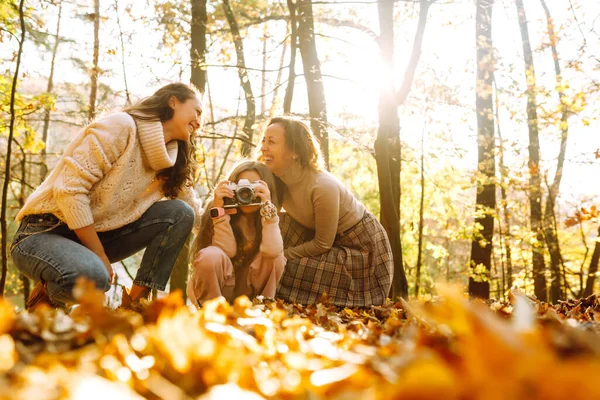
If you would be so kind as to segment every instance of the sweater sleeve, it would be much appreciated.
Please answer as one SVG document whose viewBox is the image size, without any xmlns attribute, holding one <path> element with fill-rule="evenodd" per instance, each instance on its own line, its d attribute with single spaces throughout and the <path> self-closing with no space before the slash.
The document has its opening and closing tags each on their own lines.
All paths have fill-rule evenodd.
<svg viewBox="0 0 600 400">
<path fill-rule="evenodd" d="M 296 259 L 304 257 L 321 255 L 331 249 L 336 237 L 339 219 L 340 197 L 340 193 L 339 189 L 334 182 L 324 181 L 314 189 L 312 203 L 313 203 L 315 219 L 315 235 L 314 239 L 301 244 L 297 246 L 286 249 L 284 254 L 287 259 Z"/>
<path fill-rule="evenodd" d="M 195 191 L 193 187 L 189 186 L 184 186 L 180 191 L 177 198 L 184 201 L 191 206 L 195 213 L 194 232 L 197 233 L 200 228 L 201 218 L 204 211 L 201 200 L 197 196 Z"/>
<path fill-rule="evenodd" d="M 214 232 L 212 240 L 212 245 L 218 247 L 223 250 L 226 255 L 230 258 L 233 258 L 237 252 L 237 245 L 233 231 L 230 222 L 230 215 L 227 214 L 217 218 L 213 218 Z"/>
<path fill-rule="evenodd" d="M 79 144 L 64 158 L 57 176 L 53 190 L 53 194 L 58 208 L 63 215 L 69 228 L 75 230 L 93 224 L 94 220 L 88 195 L 93 186 L 99 181 L 110 171 L 114 164 L 123 153 L 128 143 L 130 130 L 136 129 L 133 124 L 124 123 L 109 116 L 94 122 L 85 128 L 84 136 Z"/>
<path fill-rule="evenodd" d="M 277 216 L 273 219 L 267 222 L 263 217 L 262 222 L 262 241 L 260 247 L 260 253 L 266 258 L 275 258 L 283 254 L 284 249 L 283 246 L 283 240 L 279 226 L 279 217 Z"/>
</svg>

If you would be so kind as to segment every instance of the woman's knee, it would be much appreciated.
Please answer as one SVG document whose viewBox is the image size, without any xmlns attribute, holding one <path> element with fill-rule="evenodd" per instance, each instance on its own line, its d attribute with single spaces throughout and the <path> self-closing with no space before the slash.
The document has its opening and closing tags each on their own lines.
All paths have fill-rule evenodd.
<svg viewBox="0 0 600 400">
<path fill-rule="evenodd" d="M 69 268 L 65 266 L 50 266 L 41 276 L 41 280 L 48 282 L 48 292 L 51 298 L 56 300 L 60 303 L 73 298 L 73 290 L 79 279 L 85 279 L 94 283 L 96 288 L 105 292 L 110 289 L 110 285 L 108 272 L 102 261 L 98 260 L 87 260 L 79 262 L 76 268 Z M 54 271 L 50 274 L 47 272 Z"/>
<path fill-rule="evenodd" d="M 189 204 L 182 200 L 177 199 L 170 200 L 164 201 L 166 210 L 164 211 L 180 222 L 186 222 L 190 224 L 190 226 L 194 223 L 195 213 L 193 209 Z"/>
<path fill-rule="evenodd" d="M 88 276 L 95 283 L 95 287 L 105 292 L 109 290 L 111 285 L 110 280 L 110 275 L 103 263 L 100 268 L 95 268 L 93 273 Z"/>
<path fill-rule="evenodd" d="M 231 261 L 224 251 L 218 247 L 214 246 L 209 246 L 200 250 L 194 260 L 193 265 L 195 273 L 205 273 L 214 271 L 217 269 L 223 269 L 226 263 Z"/>
</svg>

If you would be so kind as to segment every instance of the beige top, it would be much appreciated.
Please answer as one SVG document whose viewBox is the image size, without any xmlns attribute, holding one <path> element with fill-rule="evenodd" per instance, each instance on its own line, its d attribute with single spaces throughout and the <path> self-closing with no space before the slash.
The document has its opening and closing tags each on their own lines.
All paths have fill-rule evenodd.
<svg viewBox="0 0 600 400">
<path fill-rule="evenodd" d="M 161 121 L 136 121 L 128 113 L 118 112 L 101 118 L 88 125 L 71 141 L 56 166 L 45 180 L 28 198 L 16 218 L 19 222 L 25 215 L 52 213 L 74 230 L 93 224 L 96 231 L 100 232 L 114 230 L 137 220 L 152 204 L 163 199 L 162 181 L 155 179 L 158 171 L 173 166 L 177 155 L 177 141 L 165 144 Z M 202 207 L 192 188 L 186 186 L 178 196 L 193 207 L 196 213 L 196 225 L 199 224 Z"/>
<path fill-rule="evenodd" d="M 283 253 L 283 242 L 279 227 L 279 218 L 277 217 L 268 221 L 262 218 L 262 240 L 259 251 L 266 258 L 275 258 L 279 256 Z M 212 241 L 212 245 L 218 247 L 230 258 L 235 257 L 237 250 L 237 245 L 234 233 L 230 223 L 230 215 L 227 214 L 217 218 L 213 218 L 214 230 Z"/>
<path fill-rule="evenodd" d="M 283 209 L 296 221 L 308 228 L 316 230 L 314 239 L 297 246 L 285 249 L 284 255 L 288 260 L 323 254 L 331 248 L 335 240 L 336 234 L 341 233 L 358 223 L 363 217 L 366 209 L 339 180 L 328 172 L 302 168 L 297 163 L 278 176 L 285 185 L 283 203 Z"/>
</svg>

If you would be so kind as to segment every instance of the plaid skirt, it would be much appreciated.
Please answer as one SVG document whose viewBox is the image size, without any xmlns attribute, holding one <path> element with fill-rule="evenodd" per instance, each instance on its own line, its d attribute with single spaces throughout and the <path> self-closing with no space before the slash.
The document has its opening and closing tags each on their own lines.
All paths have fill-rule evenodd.
<svg viewBox="0 0 600 400">
<path fill-rule="evenodd" d="M 366 212 L 364 217 L 355 225 L 336 237 L 332 248 L 324 254 L 292 260 L 288 260 L 282 277 L 277 287 L 277 297 L 289 302 L 295 302 L 306 305 L 316 303 L 325 292 L 331 303 L 343 307 L 366 307 L 384 304 L 391 286 L 393 274 L 393 261 L 391 249 L 387 235 L 383 227 L 371 213 Z M 314 238 L 314 231 L 303 226 L 294 220 L 286 213 L 280 213 L 280 226 L 285 248 L 296 246 Z"/>
</svg>

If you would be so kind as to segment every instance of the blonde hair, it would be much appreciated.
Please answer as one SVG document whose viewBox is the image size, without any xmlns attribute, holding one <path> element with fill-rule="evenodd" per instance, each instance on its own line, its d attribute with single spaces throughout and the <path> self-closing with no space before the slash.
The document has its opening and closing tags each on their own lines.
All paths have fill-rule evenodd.
<svg viewBox="0 0 600 400">
<path fill-rule="evenodd" d="M 271 118 L 266 127 L 276 124 L 280 124 L 283 127 L 286 146 L 298 156 L 298 160 L 301 166 L 310 168 L 316 170 L 323 170 L 325 165 L 323 157 L 320 148 L 320 142 L 314 135 L 311 129 L 307 124 L 300 120 L 290 117 L 279 116 Z M 260 152 L 260 146 L 258 146 L 256 156 L 258 160 L 262 161 L 262 155 Z"/>
</svg>

